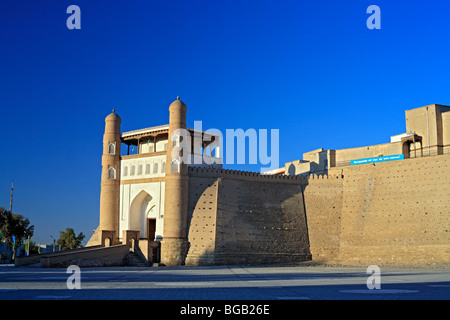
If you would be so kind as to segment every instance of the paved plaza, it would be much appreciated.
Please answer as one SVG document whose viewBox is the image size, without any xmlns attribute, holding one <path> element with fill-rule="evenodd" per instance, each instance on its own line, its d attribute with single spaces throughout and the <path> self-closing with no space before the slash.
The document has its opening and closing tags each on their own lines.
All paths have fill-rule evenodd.
<svg viewBox="0 0 450 320">
<path fill-rule="evenodd" d="M 64 268 L 48 269 L 33 266 L 27 267 L 15 267 L 11 265 L 0 265 L 0 300 L 7 300 L 136 300 L 336 300 L 369 299 L 408 300 L 412 299 L 445 300 L 450 299 L 450 269 L 381 269 L 381 288 L 369 290 L 366 283 L 369 275 L 364 268 L 321 267 L 315 266 L 266 266 L 262 267 L 244 266 L 182 267 L 152 267 L 80 268 L 80 289 L 68 289 L 67 282 L 68 278 L 73 275 Z"/>
</svg>

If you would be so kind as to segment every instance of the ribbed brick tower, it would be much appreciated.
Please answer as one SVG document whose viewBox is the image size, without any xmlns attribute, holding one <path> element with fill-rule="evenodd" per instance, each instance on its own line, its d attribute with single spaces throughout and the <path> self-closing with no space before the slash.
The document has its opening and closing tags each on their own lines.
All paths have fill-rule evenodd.
<svg viewBox="0 0 450 320">
<path fill-rule="evenodd" d="M 120 188 L 120 150 L 121 142 L 120 131 L 121 119 L 114 111 L 105 118 L 105 130 L 103 138 L 102 172 L 101 181 L 100 208 L 100 232 L 104 231 L 113 232 L 112 244 L 118 242 L 119 233 L 118 235 Z"/>
<path fill-rule="evenodd" d="M 167 266 L 184 265 L 189 245 L 187 238 L 188 191 L 188 183 L 187 164 L 174 162 L 172 158 L 173 145 L 172 138 L 174 132 L 178 129 L 186 129 L 186 114 L 187 108 L 185 104 L 177 98 L 169 107 L 170 114 L 169 125 L 169 137 L 166 162 L 165 191 L 164 224 L 163 239 L 161 243 L 161 262 Z"/>
</svg>

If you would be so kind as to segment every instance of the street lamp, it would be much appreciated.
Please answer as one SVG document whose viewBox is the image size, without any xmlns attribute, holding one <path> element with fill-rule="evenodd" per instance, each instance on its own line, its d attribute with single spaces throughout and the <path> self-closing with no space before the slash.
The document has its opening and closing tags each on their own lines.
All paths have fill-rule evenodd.
<svg viewBox="0 0 450 320">
<path fill-rule="evenodd" d="M 53 252 L 55 252 L 55 242 L 56 242 L 55 238 L 51 235 L 50 236 L 53 240 L 53 246 L 52 244 L 53 248 Z"/>
</svg>

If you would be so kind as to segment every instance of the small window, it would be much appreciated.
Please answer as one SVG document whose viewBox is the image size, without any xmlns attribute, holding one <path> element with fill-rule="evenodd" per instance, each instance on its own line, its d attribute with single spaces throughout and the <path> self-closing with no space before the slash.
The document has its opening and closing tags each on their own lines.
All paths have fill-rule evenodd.
<svg viewBox="0 0 450 320">
<path fill-rule="evenodd" d="M 174 160 L 173 162 L 172 160 L 171 167 L 171 172 L 179 172 L 179 162 L 178 160 Z"/>
<path fill-rule="evenodd" d="M 115 155 L 115 143 L 110 143 L 108 147 L 108 154 L 113 155 Z"/>
<path fill-rule="evenodd" d="M 180 142 L 180 140 L 181 140 L 179 135 L 175 134 L 173 134 L 172 137 L 172 147 L 174 147 L 179 146 Z"/>
<path fill-rule="evenodd" d="M 153 166 L 153 172 L 154 174 L 158 173 L 158 163 L 155 163 Z"/>
<path fill-rule="evenodd" d="M 135 166 L 133 166 L 135 165 L 131 166 L 131 170 L 130 174 L 131 176 L 135 175 Z"/>
<path fill-rule="evenodd" d="M 142 164 L 139 164 L 138 166 L 138 170 L 137 174 L 139 175 L 143 175 L 142 174 L 143 167 Z"/>
<path fill-rule="evenodd" d="M 145 174 L 150 174 L 150 164 L 146 164 Z"/>
<path fill-rule="evenodd" d="M 113 168 L 109 168 L 108 171 L 108 179 L 116 179 L 116 170 Z"/>
<path fill-rule="evenodd" d="M 166 162 L 163 162 L 162 164 L 161 173 L 165 173 L 166 167 Z"/>
<path fill-rule="evenodd" d="M 125 166 L 124 169 L 124 176 L 128 176 L 128 166 Z"/>
</svg>

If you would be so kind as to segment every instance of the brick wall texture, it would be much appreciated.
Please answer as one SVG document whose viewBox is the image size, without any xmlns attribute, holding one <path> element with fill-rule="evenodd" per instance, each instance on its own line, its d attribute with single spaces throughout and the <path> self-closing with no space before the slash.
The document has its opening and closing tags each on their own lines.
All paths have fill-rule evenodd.
<svg viewBox="0 0 450 320">
<path fill-rule="evenodd" d="M 310 258 L 306 221 L 303 203 L 302 186 L 299 179 L 265 177 L 260 175 L 252 175 L 241 172 L 230 172 L 226 170 L 210 171 L 203 171 L 198 172 L 190 171 L 189 186 L 189 231 L 188 236 L 190 247 L 186 260 L 186 264 L 259 264 L 290 261 L 303 261 Z"/>
<path fill-rule="evenodd" d="M 430 157 L 330 169 L 327 176 L 293 177 L 269 177 L 257 174 L 223 170 L 189 169 L 189 248 L 185 264 L 257 264 L 311 260 L 323 263 L 336 263 L 344 265 L 444 265 L 450 265 L 450 154 Z"/>
<path fill-rule="evenodd" d="M 439 264 L 450 264 L 450 154 L 431 157 L 390 162 L 347 167 L 343 172 L 342 214 L 333 220 L 337 224 L 340 219 L 339 247 L 338 260 L 346 264 L 426 265 Z"/>
</svg>

